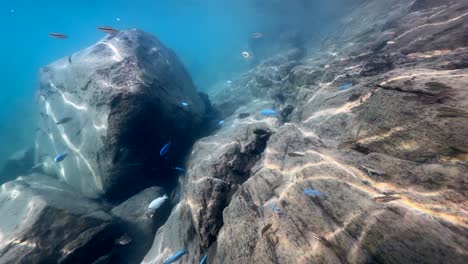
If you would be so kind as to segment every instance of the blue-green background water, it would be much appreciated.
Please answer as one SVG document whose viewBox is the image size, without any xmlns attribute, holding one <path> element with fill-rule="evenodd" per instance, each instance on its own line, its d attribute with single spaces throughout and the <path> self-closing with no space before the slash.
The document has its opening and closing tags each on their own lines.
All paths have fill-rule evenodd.
<svg viewBox="0 0 468 264">
<path fill-rule="evenodd" d="M 331 29 L 346 10 L 345 5 L 348 0 L 319 1 L 315 0 L 239 0 L 232 1 L 214 0 L 92 0 L 49 0 L 45 1 L 29 0 L 1 1 L 0 24 L 3 25 L 0 44 L 1 57 L 0 62 L 0 166 L 4 159 L 15 151 L 31 144 L 33 140 L 36 118 L 34 94 L 38 84 L 37 72 L 40 67 L 94 43 L 105 35 L 95 28 L 101 26 L 111 26 L 118 29 L 137 28 L 153 33 L 177 53 L 188 69 L 200 90 L 208 90 L 217 83 L 233 78 L 251 67 L 240 55 L 242 51 L 249 50 L 249 36 L 254 32 L 265 32 L 265 38 L 274 37 L 276 29 L 308 31 L 306 35 L 311 37 L 310 42 L 319 41 L 312 36 L 321 36 Z M 68 35 L 69 39 L 61 40 L 53 39 L 47 35 L 51 32 L 58 32 Z"/>
</svg>

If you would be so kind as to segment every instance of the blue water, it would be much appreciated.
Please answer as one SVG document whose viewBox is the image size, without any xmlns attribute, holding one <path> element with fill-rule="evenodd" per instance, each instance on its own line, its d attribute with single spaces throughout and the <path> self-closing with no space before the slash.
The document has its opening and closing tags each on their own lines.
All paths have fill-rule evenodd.
<svg viewBox="0 0 468 264">
<path fill-rule="evenodd" d="M 344 0 L 324 1 L 300 0 L 283 1 L 275 0 L 239 0 L 233 1 L 203 0 L 101 0 L 97 1 L 85 0 L 59 0 L 37 1 L 16 0 L 14 1 L 2 1 L 0 12 L 0 23 L 2 27 L 0 71 L 0 145 L 0 163 L 15 150 L 32 144 L 36 115 L 34 94 L 38 85 L 37 72 L 40 67 L 88 46 L 96 42 L 106 35 L 95 28 L 99 26 L 110 26 L 118 29 L 137 28 L 154 34 L 177 53 L 188 69 L 199 90 L 207 91 L 217 83 L 234 78 L 252 67 L 239 55 L 242 51 L 250 49 L 250 34 L 262 31 L 266 36 L 274 37 L 279 31 L 297 30 L 306 31 L 312 42 L 323 34 L 346 10 L 343 6 Z M 69 39 L 59 40 L 47 36 L 51 32 L 58 32 L 68 35 Z"/>
</svg>

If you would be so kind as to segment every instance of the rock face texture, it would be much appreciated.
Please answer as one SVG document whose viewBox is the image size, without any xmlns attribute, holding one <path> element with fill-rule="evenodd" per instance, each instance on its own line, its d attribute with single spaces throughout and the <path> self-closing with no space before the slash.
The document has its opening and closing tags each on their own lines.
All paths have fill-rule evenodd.
<svg viewBox="0 0 468 264">
<path fill-rule="evenodd" d="M 100 206 L 94 202 L 78 194 L 71 188 L 63 183 L 44 175 L 35 174 L 27 177 L 21 177 L 16 180 L 3 184 L 0 191 L 0 213 L 2 217 L 0 224 L 1 237 L 0 244 L 0 263 L 90 263 L 97 259 L 104 252 L 110 252 L 116 235 L 115 226 L 110 215 L 102 211 Z"/>
<path fill-rule="evenodd" d="M 53 167 L 56 175 L 89 197 L 107 196 L 112 199 L 122 199 L 151 184 L 170 185 L 163 176 L 170 169 L 170 162 L 159 156 L 159 150 L 167 143 L 172 141 L 169 161 L 177 162 L 190 146 L 197 135 L 186 131 L 201 131 L 206 111 L 206 101 L 197 93 L 190 77 L 174 53 L 151 35 L 137 30 L 127 30 L 107 37 L 93 46 L 55 62 L 41 69 L 38 99 L 41 111 L 40 132 L 37 138 L 37 161 L 47 163 L 47 168 Z M 63 162 L 50 166 L 50 158 L 65 152 L 70 155 Z"/>
<path fill-rule="evenodd" d="M 264 62 L 237 80 L 217 91 L 212 100 L 228 117 L 222 127 L 213 135 L 199 140 L 190 154 L 186 176 L 181 185 L 181 201 L 173 210 L 166 224 L 157 231 L 154 244 L 142 263 L 160 263 L 182 248 L 189 253 L 181 258 L 181 263 L 195 263 L 208 254 L 208 263 L 466 263 L 468 259 L 468 121 L 468 92 L 467 47 L 468 3 L 464 1 L 371 1 L 363 0 L 343 21 L 343 27 L 324 41 L 322 49 L 301 60 L 280 56 Z M 289 116 L 266 117 L 259 114 L 259 110 L 273 108 L 279 113 L 291 112 Z M 307 188 L 324 194 L 312 196 L 303 193 Z M 251 113 L 247 118 L 236 118 L 241 113 Z"/>
</svg>

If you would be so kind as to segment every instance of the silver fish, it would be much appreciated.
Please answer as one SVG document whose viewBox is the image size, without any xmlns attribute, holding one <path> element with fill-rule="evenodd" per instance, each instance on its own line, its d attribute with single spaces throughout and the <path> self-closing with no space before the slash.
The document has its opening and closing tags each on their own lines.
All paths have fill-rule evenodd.
<svg viewBox="0 0 468 264">
<path fill-rule="evenodd" d="M 132 242 L 132 238 L 127 234 L 126 233 L 124 234 L 119 238 L 115 240 L 115 244 L 121 245 L 123 246 L 128 244 Z"/>
</svg>

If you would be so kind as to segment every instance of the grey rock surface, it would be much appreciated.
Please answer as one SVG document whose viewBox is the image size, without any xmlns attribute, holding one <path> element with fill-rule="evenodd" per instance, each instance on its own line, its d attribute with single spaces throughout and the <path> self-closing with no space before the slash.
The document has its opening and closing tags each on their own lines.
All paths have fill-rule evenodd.
<svg viewBox="0 0 468 264">
<path fill-rule="evenodd" d="M 41 115 L 40 124 L 41 132 L 37 138 L 38 162 L 44 162 L 44 156 L 51 158 L 64 152 L 69 154 L 68 158 L 54 166 L 56 175 L 89 197 L 107 196 L 112 199 L 124 199 L 152 183 L 157 185 L 166 183 L 163 174 L 167 169 L 165 160 L 159 156 L 159 151 L 167 142 L 173 142 L 169 156 L 172 160 L 178 160 L 191 144 L 196 134 L 188 134 L 187 131 L 201 131 L 205 113 L 205 102 L 196 91 L 191 79 L 181 63 L 172 50 L 165 47 L 155 36 L 136 30 L 124 30 L 115 35 L 110 35 L 94 45 L 42 68 L 40 72 L 40 84 L 38 99 Z M 182 102 L 189 104 L 183 107 Z"/>
<path fill-rule="evenodd" d="M 159 229 L 152 247 L 142 263 L 157 263 L 166 259 L 173 253 L 181 249 L 184 249 L 191 253 L 184 259 L 184 263 L 200 261 L 203 255 L 208 253 L 209 248 L 216 240 L 219 231 L 223 224 L 222 215 L 224 209 L 229 203 L 232 195 L 248 177 L 251 168 L 260 157 L 266 146 L 266 142 L 279 123 L 277 117 L 264 117 L 257 113 L 262 109 L 271 107 L 273 103 L 269 101 L 262 101 L 258 100 L 240 109 L 240 111 L 248 111 L 253 114 L 247 118 L 239 119 L 234 115 L 226 120 L 222 127 L 213 135 L 196 142 L 188 163 L 187 174 L 181 185 L 182 193 L 181 202 L 175 207 L 166 223 Z"/>
<path fill-rule="evenodd" d="M 223 127 L 213 135 L 199 140 L 191 151 L 186 179 L 181 185 L 182 197 L 166 223 L 157 233 L 154 244 L 142 263 L 157 263 L 181 248 L 189 251 L 180 263 L 195 263 L 206 253 L 210 263 L 464 263 L 468 261 L 468 155 L 467 88 L 468 82 L 466 36 L 468 21 L 468 3 L 464 1 L 371 1 L 363 0 L 342 20 L 342 27 L 325 41 L 322 48 L 304 60 L 272 60 L 261 64 L 214 95 L 212 100 L 228 117 Z M 289 120 L 260 117 L 257 110 L 267 108 L 283 110 L 288 104 L 294 107 Z M 258 142 L 256 129 L 269 132 L 260 152 L 251 151 Z M 318 190 L 325 195 L 313 197 L 303 194 L 306 189 Z M 236 118 L 237 114 L 247 112 L 254 114 L 244 119 Z"/>
<path fill-rule="evenodd" d="M 0 222 L 0 263 L 90 263 L 100 257 L 103 252 L 110 251 L 113 245 L 115 237 L 115 227 L 110 215 L 102 211 L 100 205 L 84 197 L 62 182 L 44 175 L 36 174 L 26 177 L 20 177 L 16 180 L 3 184 L 0 191 L 0 214 L 3 218 Z"/>
</svg>

